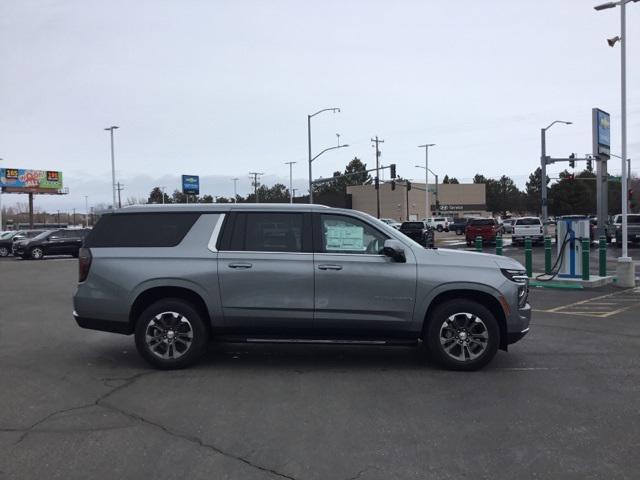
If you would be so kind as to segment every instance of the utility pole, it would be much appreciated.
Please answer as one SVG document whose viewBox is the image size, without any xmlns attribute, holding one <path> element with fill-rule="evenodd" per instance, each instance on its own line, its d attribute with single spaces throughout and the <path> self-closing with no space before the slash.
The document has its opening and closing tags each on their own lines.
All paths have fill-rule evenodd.
<svg viewBox="0 0 640 480">
<path fill-rule="evenodd" d="M 112 191 L 113 197 L 112 208 L 115 209 L 116 207 L 116 186 L 115 171 L 114 148 L 114 130 L 120 128 L 114 125 L 103 129 L 110 132 L 111 157 L 112 175 Z"/>
<path fill-rule="evenodd" d="M 238 177 L 232 179 L 234 183 L 234 203 L 237 203 L 237 183 L 239 179 Z"/>
<path fill-rule="evenodd" d="M 253 180 L 252 183 L 254 187 L 254 189 L 255 203 L 259 203 L 258 195 L 259 177 L 260 176 L 265 174 L 262 172 L 249 172 L 249 175 L 253 176 Z"/>
<path fill-rule="evenodd" d="M 293 195 L 292 176 L 292 168 L 293 164 L 295 164 L 298 162 L 293 161 L 289 162 L 286 162 L 284 163 L 289 165 L 290 175 L 289 188 L 290 198 L 290 202 L 292 205 L 293 201 Z"/>
<path fill-rule="evenodd" d="M 88 196 L 86 195 L 84 195 L 85 201 L 85 228 L 88 228 L 89 224 L 89 215 L 88 200 Z"/>
<path fill-rule="evenodd" d="M 73 208 L 73 219 L 72 223 L 74 227 L 76 223 L 76 210 L 77 209 Z"/>
<path fill-rule="evenodd" d="M 379 172 L 379 158 L 380 156 L 379 143 L 384 143 L 384 140 L 379 139 L 377 135 L 376 137 L 370 140 L 375 143 L 376 154 L 376 170 L 375 185 L 376 193 L 377 215 L 378 220 L 381 216 L 380 205 Z"/>
<path fill-rule="evenodd" d="M 429 192 L 428 183 L 428 175 L 429 171 L 428 160 L 428 153 L 429 147 L 435 146 L 435 144 L 425 144 L 417 147 L 420 148 L 425 148 L 425 207 L 425 219 L 428 219 L 430 216 Z"/>
<path fill-rule="evenodd" d="M 121 191 L 124 190 L 124 185 L 121 185 L 120 182 L 117 182 L 117 190 L 118 204 L 118 208 L 122 208 L 121 205 Z"/>
</svg>

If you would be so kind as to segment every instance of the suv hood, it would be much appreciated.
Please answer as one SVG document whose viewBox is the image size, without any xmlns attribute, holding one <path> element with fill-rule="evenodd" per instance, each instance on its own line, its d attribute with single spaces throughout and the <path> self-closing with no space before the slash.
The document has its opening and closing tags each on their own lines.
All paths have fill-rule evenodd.
<svg viewBox="0 0 640 480">
<path fill-rule="evenodd" d="M 480 267 L 506 269 L 521 270 L 525 270 L 521 263 L 508 257 L 490 254 L 460 250 L 444 249 L 439 248 L 437 249 L 427 249 L 416 251 L 417 261 L 420 263 L 436 264 L 442 266 Z"/>
</svg>

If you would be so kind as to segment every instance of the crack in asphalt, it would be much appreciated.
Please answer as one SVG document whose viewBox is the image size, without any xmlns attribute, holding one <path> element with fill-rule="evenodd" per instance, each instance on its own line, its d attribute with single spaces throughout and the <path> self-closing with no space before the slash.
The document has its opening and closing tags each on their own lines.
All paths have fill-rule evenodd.
<svg viewBox="0 0 640 480">
<path fill-rule="evenodd" d="M 125 378 L 102 378 L 103 385 L 113 381 L 123 381 L 124 383 L 99 396 L 95 401 L 82 405 L 56 410 L 24 429 L 4 429 L 0 428 L 0 432 L 23 432 L 14 445 L 15 446 L 21 443 L 35 428 L 57 415 L 94 406 L 98 406 L 112 410 L 138 422 L 152 426 L 173 437 L 188 441 L 222 456 L 233 459 L 258 470 L 278 477 L 290 480 L 297 480 L 296 478 L 277 471 L 277 470 L 262 466 L 253 462 L 246 458 L 226 451 L 214 445 L 206 443 L 200 438 L 175 431 L 166 426 L 148 419 L 140 415 L 125 410 L 105 401 L 109 397 L 130 386 L 143 377 L 161 372 L 155 371 L 147 371 Z M 85 432 L 115 429 L 106 427 L 98 429 L 42 430 L 42 432 L 56 432 L 60 431 L 71 432 Z M 361 472 L 353 479 L 358 478 Z"/>
</svg>

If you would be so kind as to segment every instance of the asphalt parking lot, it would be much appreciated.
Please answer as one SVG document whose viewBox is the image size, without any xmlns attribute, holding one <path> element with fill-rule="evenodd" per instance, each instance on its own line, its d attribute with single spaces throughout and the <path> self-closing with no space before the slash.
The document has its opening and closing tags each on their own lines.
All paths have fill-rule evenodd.
<svg viewBox="0 0 640 480">
<path fill-rule="evenodd" d="M 420 349 L 404 348 L 259 345 L 213 345 L 202 363 L 188 370 L 164 372 L 152 370 L 136 355 L 133 338 L 79 329 L 70 315 L 78 262 L 71 259 L 27 261 L 0 259 L 2 302 L 0 309 L 0 478 L 127 479 L 151 478 L 228 479 L 523 479 L 636 479 L 640 470 L 640 326 L 637 311 L 640 306 L 640 290 L 605 289 L 577 291 L 533 289 L 530 299 L 535 310 L 530 334 L 480 372 L 468 373 L 441 371 L 429 363 Z"/>
</svg>

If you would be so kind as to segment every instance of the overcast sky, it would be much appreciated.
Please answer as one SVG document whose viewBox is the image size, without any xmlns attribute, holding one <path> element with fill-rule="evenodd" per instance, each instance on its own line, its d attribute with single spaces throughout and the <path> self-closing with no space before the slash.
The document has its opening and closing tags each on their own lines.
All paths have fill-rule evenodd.
<svg viewBox="0 0 640 480">
<path fill-rule="evenodd" d="M 326 107 L 341 107 L 341 114 L 325 113 L 313 118 L 313 152 L 336 144 L 336 133 L 352 147 L 326 153 L 314 163 L 314 177 L 329 176 L 356 155 L 371 167 L 375 162 L 370 140 L 375 134 L 384 139 L 382 164 L 397 163 L 400 176 L 422 179 L 422 171 L 413 166 L 424 162 L 424 151 L 416 147 L 425 142 L 438 144 L 430 152 L 430 169 L 468 180 L 477 172 L 490 176 L 510 175 L 521 185 L 540 162 L 540 129 L 556 119 L 574 121 L 572 126 L 556 125 L 548 134 L 548 153 L 555 156 L 591 151 L 591 107 L 600 107 L 612 114 L 612 152 L 620 153 L 620 47 L 608 48 L 605 39 L 619 33 L 619 10 L 593 11 L 599 0 L 371 1 L 129 1 L 51 1 L 1 0 L 0 7 L 0 158 L 4 167 L 62 170 L 70 196 L 36 198 L 37 207 L 84 210 L 84 194 L 91 204 L 111 201 L 111 175 L 107 126 L 116 125 L 117 178 L 127 186 L 123 196 L 145 197 L 156 184 L 178 189 L 180 173 L 202 175 L 202 193 L 232 195 L 234 177 L 239 177 L 239 194 L 250 191 L 249 171 L 265 172 L 264 182 L 288 182 L 288 161 L 298 161 L 294 168 L 295 187 L 307 190 L 306 115 Z M 640 3 L 628 5 L 628 110 L 629 158 L 640 159 Z M 3 205 L 26 201 L 26 196 L 3 195 Z M 618 160 L 610 164 L 610 172 L 620 172 Z M 561 169 L 553 166 L 551 177 Z"/>
</svg>

